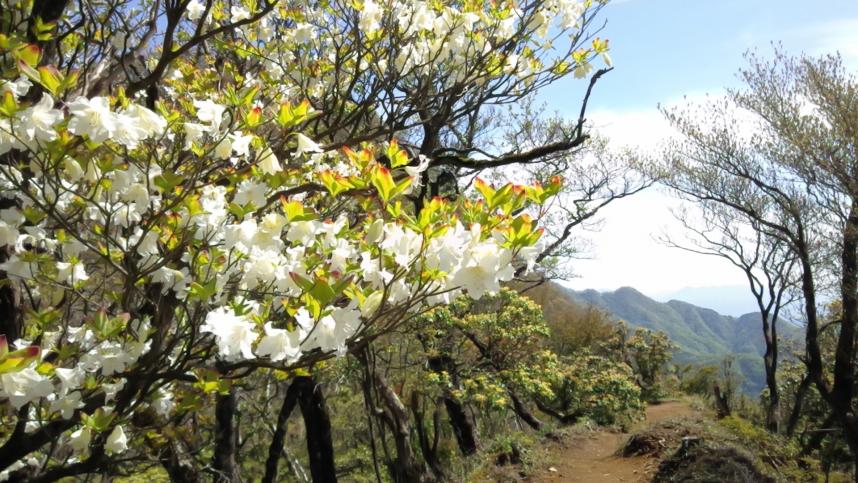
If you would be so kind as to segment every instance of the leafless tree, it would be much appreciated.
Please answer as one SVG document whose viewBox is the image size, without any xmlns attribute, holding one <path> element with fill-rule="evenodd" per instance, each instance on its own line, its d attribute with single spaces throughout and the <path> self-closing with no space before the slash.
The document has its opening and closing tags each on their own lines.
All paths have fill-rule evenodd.
<svg viewBox="0 0 858 483">
<path fill-rule="evenodd" d="M 749 54 L 749 67 L 739 73 L 746 87 L 729 91 L 725 100 L 712 102 L 699 111 L 673 110 L 666 115 L 684 138 L 669 151 L 670 184 L 676 191 L 693 200 L 720 205 L 763 236 L 788 248 L 795 260 L 805 321 L 805 361 L 809 377 L 833 412 L 858 467 L 858 422 L 854 407 L 855 333 L 858 322 L 858 146 L 858 80 L 847 71 L 839 55 L 790 57 L 778 51 L 771 61 Z M 843 307 L 832 371 L 820 350 L 819 297 L 830 281 L 836 281 L 836 299 Z"/>
</svg>

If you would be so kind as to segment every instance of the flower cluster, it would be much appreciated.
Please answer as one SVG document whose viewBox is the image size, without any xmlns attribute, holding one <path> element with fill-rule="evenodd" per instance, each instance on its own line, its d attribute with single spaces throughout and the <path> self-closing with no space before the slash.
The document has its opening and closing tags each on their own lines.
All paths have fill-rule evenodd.
<svg viewBox="0 0 858 483">
<path fill-rule="evenodd" d="M 571 65 L 542 66 L 536 47 L 548 34 L 548 19 L 561 18 L 561 28 L 581 29 L 589 2 L 551 2 L 514 9 L 410 2 L 373 2 L 315 10 L 309 5 L 193 2 L 182 9 L 175 40 L 189 43 L 153 51 L 148 73 L 119 81 L 99 75 L 129 75 L 131 58 L 81 71 L 56 66 L 84 67 L 88 58 L 63 59 L 48 65 L 26 32 L 2 37 L 0 47 L 15 60 L 0 88 L 0 284 L 22 294 L 21 321 L 0 341 L 0 404 L 8 403 L 26 422 L 28 434 L 58 430 L 60 446 L 71 448 L 71 461 L 83 461 L 94 447 L 111 456 L 127 450 L 136 436 L 128 423 L 134 413 L 150 410 L 160 418 L 201 407 L 239 369 L 295 369 L 338 355 L 401 325 L 415 314 L 464 294 L 476 299 L 494 293 L 520 269 L 533 266 L 541 231 L 524 209 L 544 203 L 560 187 L 480 186 L 481 199 L 430 197 L 425 189 L 436 161 L 431 150 L 416 156 L 395 141 L 412 137 L 409 123 L 419 99 L 405 95 L 416 75 L 430 76 L 440 89 L 485 88 L 490 81 L 523 89 L 540 78 L 570 73 Z M 193 48 L 214 37 L 211 47 L 230 60 L 207 68 L 207 50 Z M 126 52 L 138 33 L 128 31 L 125 38 L 110 37 L 111 52 Z M 577 54 L 577 68 L 585 68 L 598 47 Z M 77 35 L 61 39 L 64 52 L 76 52 Z M 68 25 L 89 21 L 77 10 L 69 10 Z M 58 455 L 46 451 L 33 461 L 39 465 Z M 137 84 L 153 78 L 148 90 Z M 390 120 L 374 118 L 391 111 Z M 384 79 L 396 81 L 381 90 Z M 395 133 L 385 126 L 404 126 Z"/>
</svg>

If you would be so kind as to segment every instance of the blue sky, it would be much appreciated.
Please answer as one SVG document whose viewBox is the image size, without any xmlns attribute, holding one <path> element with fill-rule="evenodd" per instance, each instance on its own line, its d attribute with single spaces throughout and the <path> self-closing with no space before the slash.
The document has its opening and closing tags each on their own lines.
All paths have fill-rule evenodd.
<svg viewBox="0 0 858 483">
<path fill-rule="evenodd" d="M 735 72 L 743 64 L 742 53 L 751 48 L 757 48 L 764 53 L 771 51 L 771 42 L 779 41 L 791 52 L 804 51 L 813 54 L 828 51 L 835 47 L 845 50 L 847 55 L 858 57 L 858 0 L 819 0 L 814 2 L 790 0 L 616 0 L 601 11 L 601 20 L 608 20 L 602 36 L 611 40 L 611 55 L 617 68 L 600 81 L 592 102 L 594 109 L 642 109 L 688 94 L 716 91 L 723 87 L 736 84 Z M 581 84 L 571 79 L 559 83 L 548 95 L 563 109 L 574 109 L 577 100 L 560 94 L 574 83 Z"/>
<path fill-rule="evenodd" d="M 745 64 L 741 55 L 750 48 L 766 56 L 772 52 L 771 42 L 781 42 L 788 53 L 819 54 L 839 50 L 849 66 L 858 72 L 858 0 L 797 1 L 789 0 L 617 0 L 602 10 L 602 19 L 608 22 L 602 36 L 610 39 L 612 56 L 616 68 L 598 83 L 588 110 L 588 118 L 596 130 L 606 135 L 617 145 L 655 149 L 659 140 L 672 133 L 657 110 L 657 104 L 676 105 L 687 95 L 690 100 L 700 100 L 704 94 L 720 95 L 724 86 L 737 86 L 736 71 Z M 579 276 L 568 284 L 575 288 L 615 289 L 621 286 L 632 286 L 649 295 L 658 297 L 684 288 L 741 285 L 746 283 L 740 271 L 720 259 L 690 254 L 665 247 L 653 239 L 661 233 L 676 233 L 677 225 L 669 210 L 677 203 L 657 190 L 617 202 L 603 211 L 601 231 L 586 234 L 591 241 L 590 259 L 570 263 Z M 543 99 L 570 119 L 576 116 L 586 82 L 567 78 L 545 90 Z"/>
</svg>

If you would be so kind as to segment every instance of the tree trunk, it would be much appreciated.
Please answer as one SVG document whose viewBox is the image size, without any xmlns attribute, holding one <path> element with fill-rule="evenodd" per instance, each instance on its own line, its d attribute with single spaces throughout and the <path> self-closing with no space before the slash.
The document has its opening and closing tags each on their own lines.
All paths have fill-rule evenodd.
<svg viewBox="0 0 858 483">
<path fill-rule="evenodd" d="M 475 429 L 466 412 L 463 405 L 450 397 L 445 397 L 444 402 L 452 428 L 458 444 L 461 453 L 465 456 L 471 455 L 477 452 L 478 448 L 478 442 Z"/>
<path fill-rule="evenodd" d="M 803 406 L 804 399 L 809 388 L 812 382 L 809 376 L 805 376 L 802 380 L 797 390 L 793 406 L 785 431 L 786 436 L 791 437 L 794 433 L 797 425 L 800 419 Z"/>
<path fill-rule="evenodd" d="M 303 376 L 296 378 L 293 384 L 299 384 L 300 388 L 299 402 L 303 417 L 306 430 L 307 446 L 310 462 L 310 470 L 314 483 L 335 483 L 337 480 L 335 467 L 330 418 L 328 412 L 325 398 L 321 386 L 311 377 Z"/>
<path fill-rule="evenodd" d="M 770 322 L 766 321 L 767 315 L 763 315 L 763 326 L 766 349 L 764 356 L 764 365 L 766 376 L 766 382 L 769 393 L 769 398 L 766 410 L 766 426 L 769 431 L 773 433 L 778 433 L 780 424 L 780 402 L 779 391 L 776 378 L 777 362 L 777 341 L 776 336 L 775 319 Z"/>
<path fill-rule="evenodd" d="M 533 415 L 522 402 L 512 390 L 508 391 L 513 404 L 513 409 L 518 416 L 534 430 L 540 430 L 544 424 L 540 420 Z"/>
<path fill-rule="evenodd" d="M 192 483 L 198 481 L 198 469 L 194 467 L 190 461 L 184 461 L 178 445 L 175 441 L 169 441 L 162 449 L 158 457 L 162 465 L 169 476 L 171 482 L 180 483 Z"/>
<path fill-rule="evenodd" d="M 716 401 L 717 418 L 720 419 L 727 417 L 731 415 L 731 408 L 730 408 L 728 396 L 722 392 L 719 385 L 715 383 L 714 387 L 715 403 Z"/>
<path fill-rule="evenodd" d="M 397 395 L 380 374 L 376 373 L 373 376 L 380 395 L 385 407 L 385 414 L 392 431 L 397 453 L 397 457 L 395 463 L 391 465 L 392 479 L 397 483 L 414 483 L 428 480 L 425 468 L 415 455 L 411 443 L 412 429 L 409 415 L 407 410 Z"/>
<path fill-rule="evenodd" d="M 266 470 L 261 483 L 272 483 L 277 481 L 277 469 L 280 457 L 283 452 L 288 419 L 298 402 L 301 385 L 294 382 L 289 386 L 279 413 L 272 440 L 269 446 L 268 458 L 266 462 Z"/>
<path fill-rule="evenodd" d="M 5 335 L 8 343 L 12 343 L 22 335 L 23 319 L 23 310 L 21 310 L 21 293 L 17 282 L 8 278 L 5 271 L 0 271 L 0 335 Z M 0 263 L 7 262 L 11 256 L 13 251 L 13 246 L 5 245 L 7 246 L 0 246 Z M 0 199 L 0 209 L 7 209 L 15 206 L 14 200 Z"/>
<path fill-rule="evenodd" d="M 852 406 L 854 387 L 854 351 L 856 326 L 858 326 L 858 200 L 853 200 L 848 219 L 844 228 L 841 263 L 841 284 L 842 314 L 833 374 L 834 383 L 831 393 L 831 402 L 837 416 L 840 421 L 855 464 L 854 469 L 855 479 L 858 483 L 858 424 Z"/>
<path fill-rule="evenodd" d="M 466 456 L 476 453 L 479 445 L 476 430 L 467 415 L 463 405 L 450 396 L 445 390 L 444 399 L 444 404 L 448 414 L 449 419 L 461 453 Z M 452 361 L 448 356 L 431 357 L 428 361 L 429 368 L 436 373 L 446 372 L 452 376 Z"/>
<path fill-rule="evenodd" d="M 417 391 L 413 391 L 411 401 L 411 409 L 414 416 L 414 421 L 418 435 L 419 442 L 424 459 L 429 466 L 437 480 L 445 480 L 445 473 L 439 460 L 437 454 L 437 444 L 439 440 L 440 430 L 440 401 L 434 401 L 433 418 L 433 424 L 434 436 L 431 442 L 424 422 L 425 417 L 419 399 L 419 395 Z"/>
<path fill-rule="evenodd" d="M 233 422 L 237 406 L 237 400 L 234 386 L 226 395 L 218 395 L 215 410 L 215 416 L 216 424 L 214 437 L 215 441 L 215 447 L 213 459 L 213 469 L 216 473 L 215 481 L 219 483 L 230 483 L 236 480 L 236 440 Z"/>
</svg>

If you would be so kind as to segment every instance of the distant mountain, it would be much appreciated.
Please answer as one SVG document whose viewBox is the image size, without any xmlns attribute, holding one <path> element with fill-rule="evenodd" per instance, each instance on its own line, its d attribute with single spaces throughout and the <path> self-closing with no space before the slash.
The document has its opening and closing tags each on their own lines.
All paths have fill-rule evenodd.
<svg viewBox="0 0 858 483">
<path fill-rule="evenodd" d="M 728 286 L 688 287 L 670 292 L 655 294 L 651 297 L 660 302 L 666 302 L 672 300 L 681 300 L 702 307 L 706 307 L 726 315 L 737 316 L 758 311 L 756 302 L 751 294 L 747 285 L 730 285 Z"/>
<path fill-rule="evenodd" d="M 592 304 L 634 327 L 642 327 L 652 330 L 665 332 L 678 347 L 675 357 L 677 363 L 718 364 L 728 355 L 733 355 L 735 361 L 734 366 L 744 379 L 742 389 L 749 395 L 757 395 L 764 386 L 764 372 L 762 356 L 765 347 L 759 313 L 750 313 L 737 317 L 722 315 L 713 310 L 677 300 L 671 300 L 665 303 L 659 302 L 630 287 L 624 287 L 612 292 L 600 292 L 593 290 L 575 291 L 553 283 L 541 290 L 546 292 L 539 299 L 547 318 L 551 320 L 552 314 L 570 305 Z M 785 320 L 778 324 L 781 340 L 801 340 L 801 329 Z"/>
</svg>

